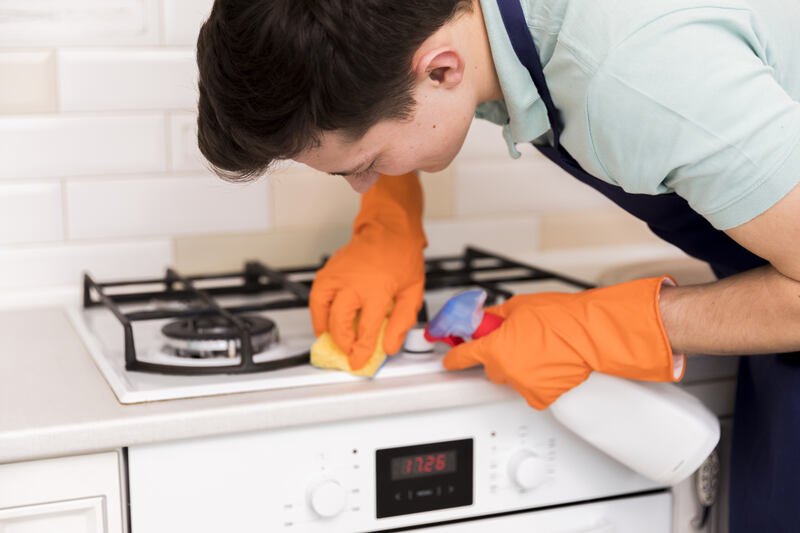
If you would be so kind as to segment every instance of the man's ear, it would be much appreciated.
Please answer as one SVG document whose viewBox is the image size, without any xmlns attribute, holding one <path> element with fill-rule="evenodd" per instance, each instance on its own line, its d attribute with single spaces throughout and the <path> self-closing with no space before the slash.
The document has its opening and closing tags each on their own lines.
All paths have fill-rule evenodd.
<svg viewBox="0 0 800 533">
<path fill-rule="evenodd" d="M 462 81 L 464 72 L 465 64 L 463 56 L 452 46 L 444 46 L 427 51 L 419 58 L 414 67 L 414 70 L 418 83 L 427 81 L 435 87 L 452 88 L 458 85 Z"/>
</svg>

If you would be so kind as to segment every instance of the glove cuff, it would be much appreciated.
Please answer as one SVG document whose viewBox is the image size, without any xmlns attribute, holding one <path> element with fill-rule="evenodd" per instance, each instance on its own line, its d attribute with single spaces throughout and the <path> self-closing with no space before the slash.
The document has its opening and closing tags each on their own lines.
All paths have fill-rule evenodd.
<svg viewBox="0 0 800 533">
<path fill-rule="evenodd" d="M 660 278 L 662 283 L 658 286 L 657 293 L 656 304 L 658 315 L 660 328 L 666 343 L 672 353 L 672 380 L 676 382 L 680 381 L 685 374 L 687 354 L 675 354 L 671 349 L 671 344 L 664 328 L 660 313 L 660 296 L 661 288 L 665 285 L 672 287 L 678 287 L 677 281 L 671 275 L 665 275 Z"/>
<path fill-rule="evenodd" d="M 374 233 L 376 238 L 406 241 L 421 250 L 427 246 L 427 240 L 424 233 L 422 220 L 423 208 L 423 196 L 421 184 L 415 172 L 400 176 L 382 175 L 375 185 L 362 195 L 360 211 L 354 222 L 353 236 L 368 238 Z"/>
<path fill-rule="evenodd" d="M 600 334 L 593 354 L 587 354 L 585 360 L 593 370 L 632 379 L 667 382 L 679 381 L 683 376 L 686 364 L 686 354 L 674 354 L 661 318 L 659 300 L 661 288 L 664 284 L 677 285 L 674 278 L 663 276 L 638 280 L 583 292 L 584 302 L 585 323 L 590 325 L 590 333 Z"/>
</svg>

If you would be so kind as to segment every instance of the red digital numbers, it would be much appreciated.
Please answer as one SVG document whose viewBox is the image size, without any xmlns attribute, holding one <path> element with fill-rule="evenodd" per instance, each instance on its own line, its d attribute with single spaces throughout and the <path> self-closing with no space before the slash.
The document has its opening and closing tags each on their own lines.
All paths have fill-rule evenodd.
<svg viewBox="0 0 800 533">
<path fill-rule="evenodd" d="M 446 456 L 443 452 L 437 455 L 417 456 L 409 458 L 405 461 L 404 473 L 428 473 L 436 471 L 437 472 L 444 470 L 447 465 L 446 460 Z"/>
<path fill-rule="evenodd" d="M 433 474 L 445 474 L 451 472 L 455 472 L 456 454 L 454 451 L 444 451 L 446 452 L 405 456 L 392 459 L 391 463 L 392 479 L 400 479 L 411 478 Z"/>
</svg>

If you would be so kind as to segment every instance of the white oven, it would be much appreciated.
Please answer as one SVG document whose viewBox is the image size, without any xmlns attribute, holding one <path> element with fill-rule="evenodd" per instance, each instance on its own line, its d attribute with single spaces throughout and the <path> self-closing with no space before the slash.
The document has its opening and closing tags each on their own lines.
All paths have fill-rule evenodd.
<svg viewBox="0 0 800 533">
<path fill-rule="evenodd" d="M 485 533 L 492 530 L 496 532 L 565 533 L 616 533 L 639 532 L 666 533 L 670 531 L 664 510 L 670 506 L 670 496 L 667 492 L 600 502 L 572 505 L 555 509 L 534 510 L 500 517 L 488 518 L 422 528 L 426 533 Z"/>
<path fill-rule="evenodd" d="M 432 400 L 428 411 L 361 419 L 359 412 L 381 412 L 375 405 L 336 415 L 336 422 L 233 435 L 223 418 L 219 422 L 222 436 L 129 447 L 128 456 L 130 515 L 133 533 L 191 532 L 354 532 L 414 529 L 469 531 L 603 532 L 698 533 L 694 523 L 699 512 L 693 478 L 672 491 L 641 477 L 566 430 L 549 413 L 532 410 L 521 400 L 445 409 Z M 305 359 L 295 366 L 284 366 L 279 357 L 305 351 L 314 339 L 304 299 L 317 266 L 277 271 L 259 263 L 249 263 L 239 272 L 185 278 L 172 270 L 162 279 L 104 283 L 85 277 L 84 308 L 69 313 L 87 348 L 122 403 L 135 403 L 271 389 L 321 386 L 363 379 L 311 367 Z M 477 286 L 491 288 L 501 300 L 514 293 L 579 290 L 586 284 L 481 250 L 467 248 L 462 256 L 428 259 L 426 303 L 433 313 L 453 294 Z M 731 414 L 733 374 L 718 373 L 718 357 L 706 371 L 698 359 L 690 363 L 683 385 L 719 415 Z M 279 341 L 262 351 L 230 349 L 248 345 L 228 322 L 205 320 L 223 310 L 268 318 L 280 332 Z M 442 345 L 422 354 L 414 350 L 394 355 L 374 379 L 379 380 L 444 372 L 439 359 L 446 350 Z M 175 324 L 181 325 L 201 310 L 192 342 L 202 347 L 186 355 L 183 344 L 171 345 Z M 325 409 L 317 393 L 303 402 L 309 410 Z M 282 364 L 266 371 L 254 366 L 273 364 L 272 355 Z M 226 350 L 216 348 L 223 328 Z M 711 531 L 724 533 L 724 522 L 718 522 Z M 593 258 L 591 262 L 593 279 L 600 268 Z M 263 427 L 274 428 L 276 420 L 264 420 Z M 371 398 L 353 393 L 353 402 Z"/>
<path fill-rule="evenodd" d="M 182 531 L 205 532 L 327 532 L 401 531 L 407 528 L 457 532 L 526 531 L 541 533 L 669 533 L 671 529 L 672 496 L 668 490 L 643 478 L 590 446 L 557 423 L 549 413 L 535 411 L 520 400 L 478 406 L 439 410 L 185 441 L 131 447 L 128 451 L 129 494 L 132 531 L 152 533 Z"/>
</svg>

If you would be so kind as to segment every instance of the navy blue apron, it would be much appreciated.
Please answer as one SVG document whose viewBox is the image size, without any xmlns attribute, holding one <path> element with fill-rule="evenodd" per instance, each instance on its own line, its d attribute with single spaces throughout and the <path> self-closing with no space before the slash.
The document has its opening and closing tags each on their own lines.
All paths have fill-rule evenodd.
<svg viewBox="0 0 800 533">
<path fill-rule="evenodd" d="M 800 498 L 795 492 L 800 481 L 800 357 L 797 353 L 779 356 L 763 355 L 741 358 L 736 399 L 730 502 L 730 533 L 751 533 L 758 530 L 771 532 L 800 532 Z M 519 0 L 497 0 L 503 21 L 516 55 L 528 71 L 546 107 L 552 131 L 553 146 L 534 145 L 539 151 L 574 177 L 603 194 L 623 209 L 645 222 L 656 235 L 678 247 L 691 256 L 707 262 L 719 279 L 743 272 L 767 263 L 718 230 L 689 206 L 686 200 L 674 193 L 657 195 L 633 194 L 588 174 L 560 144 L 561 124 L 559 114 L 552 101 L 537 51 Z"/>
</svg>

